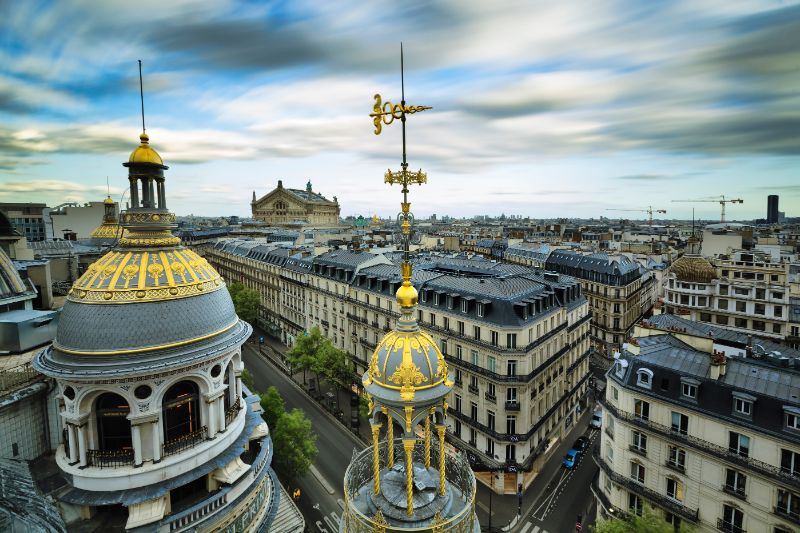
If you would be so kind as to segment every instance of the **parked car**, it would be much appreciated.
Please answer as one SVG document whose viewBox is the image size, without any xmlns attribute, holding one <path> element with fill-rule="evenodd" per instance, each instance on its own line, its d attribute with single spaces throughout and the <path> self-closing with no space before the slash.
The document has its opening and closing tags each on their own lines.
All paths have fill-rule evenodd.
<svg viewBox="0 0 800 533">
<path fill-rule="evenodd" d="M 577 459 L 579 452 L 573 449 L 570 449 L 565 456 L 563 462 L 563 466 L 569 469 L 573 468 Z"/>
<path fill-rule="evenodd" d="M 602 409 L 597 409 L 594 413 L 590 422 L 590 426 L 597 429 L 601 428 L 602 422 L 602 417 L 603 413 Z"/>
<path fill-rule="evenodd" d="M 589 443 L 588 439 L 584 436 L 579 436 L 573 444 L 572 448 L 580 453 L 584 453 Z"/>
</svg>

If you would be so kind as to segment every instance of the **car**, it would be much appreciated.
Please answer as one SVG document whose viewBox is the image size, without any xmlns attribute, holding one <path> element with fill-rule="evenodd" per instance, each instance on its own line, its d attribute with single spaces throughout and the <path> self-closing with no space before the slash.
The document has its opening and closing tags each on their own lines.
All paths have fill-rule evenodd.
<svg viewBox="0 0 800 533">
<path fill-rule="evenodd" d="M 602 409 L 597 409 L 594 413 L 590 422 L 590 427 L 598 429 L 602 426 L 602 416 L 603 414 Z"/>
<path fill-rule="evenodd" d="M 586 449 L 588 445 L 588 439 L 584 436 L 579 436 L 576 440 L 571 448 L 582 454 Z"/>
<path fill-rule="evenodd" d="M 573 449 L 570 449 L 565 456 L 562 465 L 568 469 L 573 468 L 577 459 L 579 452 Z"/>
</svg>

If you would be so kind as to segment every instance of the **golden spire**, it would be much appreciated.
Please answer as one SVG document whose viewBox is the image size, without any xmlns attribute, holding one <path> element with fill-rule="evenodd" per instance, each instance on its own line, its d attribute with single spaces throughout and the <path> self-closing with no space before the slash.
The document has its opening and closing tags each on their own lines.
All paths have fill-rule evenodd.
<svg viewBox="0 0 800 533">
<path fill-rule="evenodd" d="M 403 263 L 401 267 L 403 282 L 396 294 L 397 301 L 403 310 L 415 307 L 419 298 L 416 290 L 411 283 L 412 271 L 412 266 L 410 262 L 410 236 L 414 218 L 410 210 L 410 203 L 408 199 L 408 184 L 415 184 L 421 185 L 427 182 L 427 176 L 421 169 L 416 172 L 409 172 L 406 154 L 406 115 L 424 111 L 432 108 L 428 106 L 407 106 L 404 93 L 404 78 L 403 49 L 401 44 L 401 104 L 394 104 L 388 101 L 383 103 L 380 95 L 376 93 L 374 108 L 371 114 L 375 127 L 375 134 L 379 135 L 382 131 L 382 124 L 389 125 L 396 119 L 400 119 L 402 126 L 402 157 L 401 170 L 396 172 L 389 170 L 384 174 L 384 182 L 391 185 L 396 183 L 402 185 L 403 200 L 401 204 L 401 212 L 398 217 L 403 237 Z"/>
</svg>

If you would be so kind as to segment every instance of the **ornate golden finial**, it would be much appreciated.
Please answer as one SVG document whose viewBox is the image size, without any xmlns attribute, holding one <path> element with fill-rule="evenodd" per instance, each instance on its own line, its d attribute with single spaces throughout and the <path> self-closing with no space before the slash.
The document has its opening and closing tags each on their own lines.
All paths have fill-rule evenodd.
<svg viewBox="0 0 800 533">
<path fill-rule="evenodd" d="M 389 125 L 396 119 L 404 121 L 404 114 L 412 114 L 426 110 L 433 109 L 429 106 L 407 106 L 404 102 L 400 104 L 394 104 L 388 101 L 383 103 L 380 93 L 375 95 L 374 111 L 369 116 L 373 118 L 375 129 L 374 134 L 379 135 L 382 131 L 382 125 Z"/>
</svg>

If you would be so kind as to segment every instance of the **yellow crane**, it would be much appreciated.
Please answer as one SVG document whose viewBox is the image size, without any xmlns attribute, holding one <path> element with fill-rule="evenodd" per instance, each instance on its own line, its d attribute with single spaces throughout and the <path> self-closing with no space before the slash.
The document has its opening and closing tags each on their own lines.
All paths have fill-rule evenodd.
<svg viewBox="0 0 800 533">
<path fill-rule="evenodd" d="M 644 212 L 648 213 L 648 224 L 652 227 L 653 219 L 653 213 L 666 213 L 667 211 L 663 209 L 653 209 L 651 205 L 646 209 L 616 209 L 610 208 L 605 210 L 610 211 L 616 211 L 639 212 Z"/>
<path fill-rule="evenodd" d="M 737 203 L 742 204 L 744 200 L 740 199 L 726 199 L 725 195 L 721 195 L 718 197 L 713 197 L 697 199 L 687 200 L 672 200 L 672 202 L 704 203 L 707 202 L 719 203 L 721 207 L 721 218 L 720 220 L 723 224 L 725 221 L 726 203 L 736 204 Z"/>
</svg>

